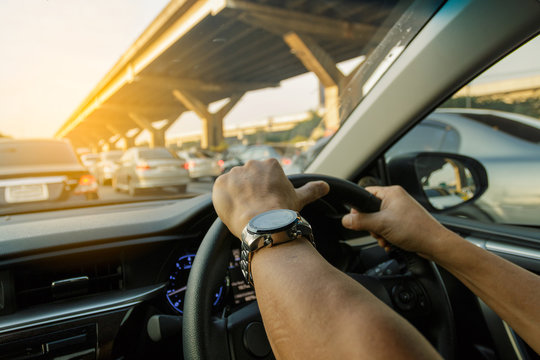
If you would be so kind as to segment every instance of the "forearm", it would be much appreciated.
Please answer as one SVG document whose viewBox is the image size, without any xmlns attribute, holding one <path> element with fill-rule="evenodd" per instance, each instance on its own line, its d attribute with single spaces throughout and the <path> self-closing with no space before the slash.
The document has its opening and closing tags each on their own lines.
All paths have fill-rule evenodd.
<svg viewBox="0 0 540 360">
<path fill-rule="evenodd" d="M 540 354 L 540 277 L 468 242 L 457 235 L 448 231 L 444 236 L 445 240 L 437 253 L 433 257 L 435 261 L 453 274 L 488 305 L 520 335 L 536 352 Z"/>
<path fill-rule="evenodd" d="M 257 252 L 252 261 L 252 269 L 259 306 L 274 353 L 279 358 L 330 358 L 365 359 L 411 358 L 418 359 L 439 357 L 436 352 L 415 328 L 381 302 L 359 284 L 327 263 L 306 240 L 292 242 Z"/>
</svg>

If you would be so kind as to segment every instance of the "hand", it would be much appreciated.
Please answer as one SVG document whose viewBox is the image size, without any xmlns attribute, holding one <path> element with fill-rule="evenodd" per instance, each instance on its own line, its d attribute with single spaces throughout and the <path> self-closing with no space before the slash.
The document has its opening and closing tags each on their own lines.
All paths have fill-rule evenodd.
<svg viewBox="0 0 540 360">
<path fill-rule="evenodd" d="M 343 227 L 354 230 L 368 230 L 378 241 L 380 246 L 388 250 L 389 243 L 409 251 L 416 252 L 425 257 L 432 259 L 437 251 L 445 235 L 451 233 L 439 223 L 422 207 L 399 186 L 390 187 L 369 187 L 365 189 L 382 200 L 380 211 L 371 214 L 361 213 L 352 209 L 350 214 L 345 215 L 342 220 Z"/>
<path fill-rule="evenodd" d="M 284 173 L 277 160 L 271 159 L 263 161 L 248 161 L 244 166 L 234 167 L 229 173 L 219 176 L 214 184 L 212 198 L 217 214 L 233 234 L 239 238 L 243 229 L 254 216 L 266 211 L 276 209 L 288 209 L 299 211 L 307 204 L 314 201 L 327 194 L 329 190 L 328 184 L 322 181 L 310 182 L 299 188 L 295 189 Z"/>
</svg>

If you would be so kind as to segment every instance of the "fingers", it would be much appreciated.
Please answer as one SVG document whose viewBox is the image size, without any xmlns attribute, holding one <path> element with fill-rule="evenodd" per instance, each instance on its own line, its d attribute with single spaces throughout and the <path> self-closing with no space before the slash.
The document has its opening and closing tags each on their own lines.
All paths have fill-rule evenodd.
<svg viewBox="0 0 540 360">
<path fill-rule="evenodd" d="M 309 182 L 299 188 L 295 189 L 297 196 L 300 208 L 302 208 L 306 205 L 326 195 L 330 190 L 329 186 L 326 182 L 322 181 L 312 181 L 314 182 Z"/>
<path fill-rule="evenodd" d="M 376 213 L 372 214 L 365 213 L 361 213 L 353 209 L 352 209 L 350 213 L 346 215 L 342 218 L 342 225 L 346 228 L 353 230 L 363 230 L 372 231 L 376 232 L 374 224 L 376 221 Z"/>
</svg>

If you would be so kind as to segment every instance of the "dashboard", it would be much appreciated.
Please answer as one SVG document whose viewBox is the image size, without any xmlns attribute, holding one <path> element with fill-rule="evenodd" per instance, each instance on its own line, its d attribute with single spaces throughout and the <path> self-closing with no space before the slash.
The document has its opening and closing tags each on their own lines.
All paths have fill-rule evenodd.
<svg viewBox="0 0 540 360">
<path fill-rule="evenodd" d="M 198 249 L 206 233 L 216 218 L 209 193 L 191 199 L 146 201 L 5 216 L 0 216 L 0 359 L 75 358 L 79 359 L 182 358 L 182 325 L 183 303 L 188 277 Z M 254 290 L 244 281 L 239 265 L 239 241 L 231 241 L 230 256 L 223 280 L 213 293 L 212 316 L 218 318 L 244 307 L 257 306 Z M 351 261 L 340 247 L 319 242 L 318 249 L 328 259 L 341 259 L 340 269 Z M 314 233 L 328 233 L 320 238 L 336 238 L 336 230 L 324 222 L 313 221 Z M 159 319 L 158 336 L 151 337 L 152 319 Z M 336 219 L 336 228 L 342 228 Z"/>
<path fill-rule="evenodd" d="M 0 217 L 0 359 L 116 359 L 183 358 L 182 336 L 183 298 L 192 264 L 196 261 L 196 254 L 203 239 L 216 217 L 209 194 L 190 199 L 153 201 L 24 214 Z M 330 263 L 344 271 L 363 273 L 384 264 L 386 254 L 369 238 L 367 243 L 344 230 L 341 223 L 323 201 L 306 206 L 302 214 L 310 221 L 318 240 L 317 249 Z M 218 318 L 237 310 L 256 306 L 255 293 L 244 281 L 239 268 L 239 242 L 232 241 L 225 276 L 212 294 L 212 317 Z M 475 334 L 483 335 L 479 343 L 491 344 L 473 297 L 448 277 L 455 298 L 454 307 L 457 319 L 467 319 L 461 329 L 466 339 Z M 159 320 L 158 337 L 150 336 L 152 318 Z M 478 320 L 469 321 L 471 317 L 463 314 L 476 314 Z M 341 241 L 322 240 L 349 239 Z"/>
<path fill-rule="evenodd" d="M 191 266 L 198 248 L 206 232 L 216 217 L 209 194 L 190 199 L 154 201 L 25 214 L 0 217 L 2 228 L 0 235 L 0 359 L 59 358 L 96 359 L 166 357 L 182 358 L 181 323 L 184 295 Z M 255 292 L 244 282 L 239 266 L 239 242 L 231 250 L 227 272 L 220 287 L 215 290 L 212 312 L 217 316 L 255 301 Z M 162 333 L 162 339 L 150 339 L 147 330 L 150 319 L 157 316 L 174 320 L 180 324 L 179 332 Z"/>
</svg>

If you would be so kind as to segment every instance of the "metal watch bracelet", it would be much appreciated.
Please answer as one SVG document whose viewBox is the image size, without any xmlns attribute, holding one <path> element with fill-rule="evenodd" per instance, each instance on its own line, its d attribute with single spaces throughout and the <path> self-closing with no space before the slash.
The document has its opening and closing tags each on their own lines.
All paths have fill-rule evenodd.
<svg viewBox="0 0 540 360">
<path fill-rule="evenodd" d="M 311 226 L 304 218 L 298 214 L 298 220 L 295 225 L 291 228 L 280 232 L 264 234 L 252 234 L 247 231 L 247 226 L 243 229 L 242 236 L 243 238 L 248 235 L 260 237 L 263 243 L 262 245 L 255 249 L 250 249 L 246 242 L 241 241 L 241 252 L 240 267 L 245 280 L 250 286 L 254 287 L 253 279 L 251 269 L 251 261 L 255 252 L 265 247 L 277 246 L 297 239 L 303 237 L 307 239 L 316 248 Z M 280 242 L 274 242 L 273 237 L 279 238 Z"/>
</svg>

